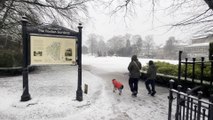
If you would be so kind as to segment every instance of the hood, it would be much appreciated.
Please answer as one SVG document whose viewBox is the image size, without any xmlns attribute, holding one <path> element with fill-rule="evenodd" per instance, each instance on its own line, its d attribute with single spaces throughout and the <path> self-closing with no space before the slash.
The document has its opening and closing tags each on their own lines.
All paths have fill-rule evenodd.
<svg viewBox="0 0 213 120">
<path fill-rule="evenodd" d="M 136 55 L 133 55 L 132 57 L 132 61 L 137 61 L 138 60 Z"/>
</svg>

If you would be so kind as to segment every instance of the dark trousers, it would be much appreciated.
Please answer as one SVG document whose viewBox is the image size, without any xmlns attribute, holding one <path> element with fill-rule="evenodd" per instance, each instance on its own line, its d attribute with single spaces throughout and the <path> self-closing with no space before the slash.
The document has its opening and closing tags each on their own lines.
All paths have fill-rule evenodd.
<svg viewBox="0 0 213 120">
<path fill-rule="evenodd" d="M 150 94 L 154 92 L 156 92 L 155 89 L 155 80 L 146 80 L 145 82 L 146 88 Z M 150 90 L 150 86 L 151 84 L 151 88 Z"/>
<path fill-rule="evenodd" d="M 138 82 L 139 78 L 129 78 L 129 83 L 130 89 L 132 93 L 136 93 L 137 95 L 138 91 Z"/>
</svg>

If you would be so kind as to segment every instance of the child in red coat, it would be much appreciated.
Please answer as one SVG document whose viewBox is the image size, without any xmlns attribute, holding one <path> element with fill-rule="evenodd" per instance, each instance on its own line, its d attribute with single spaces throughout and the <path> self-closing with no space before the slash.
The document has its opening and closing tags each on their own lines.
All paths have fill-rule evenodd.
<svg viewBox="0 0 213 120">
<path fill-rule="evenodd" d="M 119 93 L 120 96 L 122 92 L 123 87 L 124 88 L 123 84 L 119 82 L 115 79 L 112 79 L 112 82 L 114 86 L 113 92 L 115 92 L 116 89 L 118 89 Z"/>
</svg>

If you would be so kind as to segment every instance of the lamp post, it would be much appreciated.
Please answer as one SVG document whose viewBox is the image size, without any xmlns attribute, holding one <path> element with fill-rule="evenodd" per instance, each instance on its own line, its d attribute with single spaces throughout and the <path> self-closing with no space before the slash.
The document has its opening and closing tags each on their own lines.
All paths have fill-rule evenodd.
<svg viewBox="0 0 213 120">
<path fill-rule="evenodd" d="M 26 17 L 22 17 L 22 21 L 21 19 L 22 25 L 22 36 L 23 42 L 22 47 L 23 45 L 23 69 L 22 67 L 23 71 L 22 69 L 23 81 L 23 93 L 21 97 L 21 101 L 27 101 L 31 99 L 29 92 L 28 81 L 28 71 L 29 73 L 28 68 L 28 49 L 27 34 L 27 28 L 26 30 L 27 21 Z"/>
<path fill-rule="evenodd" d="M 78 42 L 77 40 L 78 46 L 78 84 L 76 94 L 76 98 L 78 101 L 82 101 L 83 99 L 82 84 L 82 28 L 83 28 L 81 23 L 79 23 L 78 30 L 79 28 L 78 38 Z"/>
</svg>

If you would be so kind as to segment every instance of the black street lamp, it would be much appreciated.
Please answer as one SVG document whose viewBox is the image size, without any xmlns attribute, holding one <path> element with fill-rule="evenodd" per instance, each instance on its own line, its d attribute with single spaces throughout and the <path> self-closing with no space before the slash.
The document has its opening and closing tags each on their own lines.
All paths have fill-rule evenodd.
<svg viewBox="0 0 213 120">
<path fill-rule="evenodd" d="M 26 17 L 22 17 L 22 21 L 21 19 L 22 25 L 22 33 L 23 45 L 22 43 L 23 47 L 23 69 L 22 67 L 23 71 L 22 69 L 23 81 L 23 93 L 21 97 L 21 101 L 27 101 L 31 99 L 29 92 L 28 81 L 28 71 L 29 73 L 28 68 L 28 47 L 27 34 L 27 30 L 26 26 L 28 21 L 27 21 Z"/>
<path fill-rule="evenodd" d="M 78 42 L 77 40 L 78 46 L 78 84 L 76 94 L 76 98 L 78 101 L 82 101 L 83 99 L 82 84 L 82 28 L 83 28 L 81 23 L 79 23 L 78 30 L 79 28 L 78 38 Z"/>
</svg>

